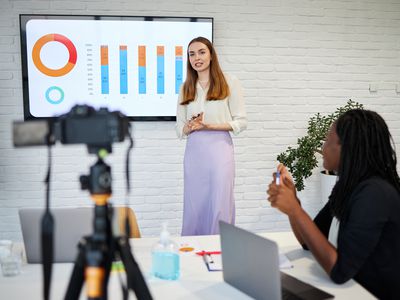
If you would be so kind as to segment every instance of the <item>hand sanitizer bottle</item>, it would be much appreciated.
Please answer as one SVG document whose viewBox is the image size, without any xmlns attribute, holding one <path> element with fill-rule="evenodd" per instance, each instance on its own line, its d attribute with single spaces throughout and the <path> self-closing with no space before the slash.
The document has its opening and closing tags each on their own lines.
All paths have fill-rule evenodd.
<svg viewBox="0 0 400 300">
<path fill-rule="evenodd" d="M 152 271 L 153 275 L 159 278 L 169 280 L 175 280 L 179 278 L 180 263 L 179 258 L 179 252 L 177 244 L 172 240 L 170 239 L 170 235 L 167 229 L 167 224 L 163 222 L 163 227 L 162 231 L 160 235 L 160 239 L 157 243 L 153 248 L 152 253 Z"/>
</svg>

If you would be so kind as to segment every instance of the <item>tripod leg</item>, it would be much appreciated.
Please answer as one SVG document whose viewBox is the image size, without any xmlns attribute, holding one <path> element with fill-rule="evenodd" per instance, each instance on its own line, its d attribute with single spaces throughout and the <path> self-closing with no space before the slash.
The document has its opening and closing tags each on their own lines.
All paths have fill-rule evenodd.
<svg viewBox="0 0 400 300">
<path fill-rule="evenodd" d="M 67 292 L 64 299 L 67 300 L 74 300 L 79 299 L 84 280 L 85 253 L 86 246 L 87 240 L 83 238 L 79 243 L 78 247 L 79 251 L 77 257 L 75 261 L 74 268 L 68 285 Z"/>
<path fill-rule="evenodd" d="M 152 300 L 152 297 L 146 283 L 144 279 L 141 271 L 132 254 L 127 236 L 117 237 L 118 243 L 117 242 L 119 254 L 120 252 L 121 259 L 125 267 L 127 275 L 128 288 L 134 291 L 137 299 L 146 300 Z"/>
<path fill-rule="evenodd" d="M 42 260 L 43 265 L 44 287 L 44 299 L 46 300 L 50 299 L 50 288 L 51 278 L 53 259 L 54 248 L 53 244 L 54 230 L 54 220 L 49 210 L 46 211 L 42 218 L 41 229 Z"/>
</svg>

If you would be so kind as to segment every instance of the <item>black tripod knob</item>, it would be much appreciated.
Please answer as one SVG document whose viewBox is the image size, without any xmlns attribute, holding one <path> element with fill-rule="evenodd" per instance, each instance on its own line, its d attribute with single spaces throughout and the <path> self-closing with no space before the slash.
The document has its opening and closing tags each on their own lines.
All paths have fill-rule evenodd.
<svg viewBox="0 0 400 300">
<path fill-rule="evenodd" d="M 89 176 L 85 175 L 81 175 L 79 179 L 80 181 L 82 191 L 83 190 L 88 190 L 90 185 L 90 183 Z"/>
<path fill-rule="evenodd" d="M 97 162 L 90 168 L 90 175 L 81 175 L 80 178 L 81 190 L 89 190 L 91 194 L 111 194 L 111 184 L 112 180 L 111 173 L 111 168 L 106 164 L 105 164 L 103 160 L 99 158 Z"/>
</svg>

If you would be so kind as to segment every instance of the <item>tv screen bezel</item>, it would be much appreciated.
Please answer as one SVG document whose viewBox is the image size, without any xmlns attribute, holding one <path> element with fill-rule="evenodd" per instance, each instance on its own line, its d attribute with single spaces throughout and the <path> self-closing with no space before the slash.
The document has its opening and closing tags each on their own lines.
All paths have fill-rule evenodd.
<svg viewBox="0 0 400 300">
<path fill-rule="evenodd" d="M 212 41 L 213 43 L 214 31 L 214 17 L 193 17 L 159 16 L 137 16 L 115 15 L 74 15 L 52 14 L 19 14 L 20 32 L 21 61 L 22 75 L 23 103 L 24 120 L 36 120 L 43 119 L 48 120 L 56 118 L 54 117 L 39 117 L 33 116 L 30 112 L 29 87 L 28 74 L 28 61 L 27 44 L 26 25 L 28 21 L 33 19 L 78 20 L 111 20 L 144 21 L 163 21 L 168 22 L 168 21 L 191 22 L 207 22 L 211 23 L 211 31 Z M 176 115 L 171 116 L 128 116 L 130 121 L 176 121 Z M 184 66 L 184 72 L 186 69 Z"/>
</svg>

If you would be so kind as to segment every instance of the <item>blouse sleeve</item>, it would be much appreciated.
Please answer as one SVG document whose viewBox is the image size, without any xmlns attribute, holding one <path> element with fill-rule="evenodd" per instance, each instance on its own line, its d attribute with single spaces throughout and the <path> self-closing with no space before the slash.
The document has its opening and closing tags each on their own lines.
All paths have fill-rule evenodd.
<svg viewBox="0 0 400 300">
<path fill-rule="evenodd" d="M 370 184 L 366 183 L 355 191 L 351 199 L 352 206 L 348 216 L 345 221 L 341 221 L 339 230 L 337 254 L 337 260 L 330 274 L 331 279 L 337 283 L 343 283 L 355 276 L 362 267 L 379 242 L 383 229 L 388 219 L 390 207 L 387 203 L 389 198 L 385 194 L 385 190 L 376 184 Z"/>
<path fill-rule="evenodd" d="M 232 83 L 230 86 L 230 94 L 228 103 L 230 111 L 232 117 L 232 121 L 228 122 L 233 130 L 233 134 L 236 135 L 242 131 L 247 128 L 247 119 L 244 100 L 242 89 L 241 85 L 239 81 L 236 77 L 232 77 Z"/>
<path fill-rule="evenodd" d="M 178 98 L 177 104 L 176 123 L 176 130 L 177 136 L 181 139 L 185 138 L 186 136 L 183 132 L 183 128 L 187 120 L 186 119 L 186 115 L 187 115 L 186 111 L 187 109 L 187 105 L 182 105 L 180 104 L 182 100 L 183 91 L 181 87 L 180 92 Z"/>
</svg>

